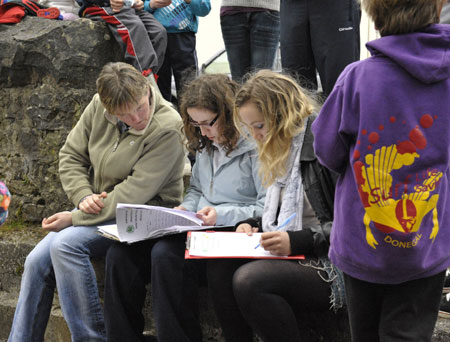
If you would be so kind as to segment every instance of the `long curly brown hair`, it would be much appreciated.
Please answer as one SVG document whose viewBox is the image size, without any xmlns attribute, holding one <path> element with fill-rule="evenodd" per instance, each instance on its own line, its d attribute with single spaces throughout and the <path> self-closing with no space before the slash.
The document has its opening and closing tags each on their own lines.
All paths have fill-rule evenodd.
<svg viewBox="0 0 450 342">
<path fill-rule="evenodd" d="M 220 144 L 226 150 L 227 154 L 236 148 L 236 145 L 239 138 L 239 133 L 234 124 L 233 119 L 233 113 L 234 101 L 239 85 L 224 74 L 203 74 L 184 86 L 179 108 L 183 120 L 184 130 L 187 140 L 186 146 L 190 152 L 202 151 L 205 147 L 207 151 L 211 151 L 212 146 L 212 142 L 201 134 L 200 128 L 193 126 L 190 122 L 190 118 L 187 112 L 187 108 L 203 108 L 219 115 L 216 124 L 218 128 L 218 134 L 221 138 Z"/>
</svg>

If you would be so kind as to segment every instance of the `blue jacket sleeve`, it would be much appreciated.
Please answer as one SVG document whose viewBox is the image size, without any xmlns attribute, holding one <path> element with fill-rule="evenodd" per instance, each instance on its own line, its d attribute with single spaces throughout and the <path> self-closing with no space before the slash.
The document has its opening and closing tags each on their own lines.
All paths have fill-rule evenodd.
<svg viewBox="0 0 450 342">
<path fill-rule="evenodd" d="M 205 16 L 210 13 L 211 7 L 210 0 L 191 0 L 191 2 L 189 5 L 191 10 L 194 15 L 199 16 Z"/>
<path fill-rule="evenodd" d="M 255 188 L 257 192 L 257 197 L 255 203 L 251 205 L 237 205 L 224 204 L 216 206 L 215 207 L 217 214 L 217 225 L 233 225 L 237 222 L 241 221 L 250 217 L 257 217 L 262 216 L 266 194 L 266 188 L 262 184 L 261 180 L 258 173 L 259 166 L 258 161 L 256 155 L 250 157 L 252 165 L 252 174 Z"/>
<path fill-rule="evenodd" d="M 148 12 L 152 13 L 156 10 L 152 8 L 150 6 L 150 0 L 145 0 L 144 3 L 144 10 Z"/>
</svg>

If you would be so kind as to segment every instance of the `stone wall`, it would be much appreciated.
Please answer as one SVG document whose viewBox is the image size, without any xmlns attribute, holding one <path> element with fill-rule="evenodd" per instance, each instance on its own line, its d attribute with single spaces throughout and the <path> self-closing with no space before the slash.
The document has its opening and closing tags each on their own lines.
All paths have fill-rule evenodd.
<svg viewBox="0 0 450 342">
<path fill-rule="evenodd" d="M 11 218 L 35 222 L 52 213 L 72 208 L 61 186 L 58 173 L 58 152 L 64 142 L 66 137 L 95 93 L 95 81 L 103 65 L 111 61 L 123 61 L 123 54 L 119 46 L 112 37 L 106 24 L 85 19 L 79 19 L 75 21 L 60 21 L 26 16 L 23 21 L 14 25 L 0 25 L 0 179 L 6 183 L 13 195 L 10 210 Z"/>
</svg>

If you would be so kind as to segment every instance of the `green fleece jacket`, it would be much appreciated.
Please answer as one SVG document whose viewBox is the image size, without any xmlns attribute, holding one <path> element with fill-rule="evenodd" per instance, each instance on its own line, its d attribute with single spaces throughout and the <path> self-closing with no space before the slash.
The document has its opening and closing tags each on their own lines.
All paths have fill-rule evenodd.
<svg viewBox="0 0 450 342">
<path fill-rule="evenodd" d="M 150 112 L 152 116 L 146 128 L 140 131 L 131 129 L 121 134 L 117 126 L 117 118 L 109 114 L 103 106 L 97 93 L 83 113 L 79 121 L 69 134 L 66 141 L 59 154 L 59 169 L 62 186 L 71 202 L 77 207 L 81 199 L 90 194 L 106 191 L 108 196 L 104 200 L 105 208 L 97 215 L 77 211 L 73 212 L 72 221 L 74 226 L 82 225 L 86 226 L 100 224 L 115 217 L 117 203 L 129 203 L 174 206 L 182 201 L 183 185 L 182 181 L 185 157 L 181 129 L 182 123 L 179 114 L 158 94 L 152 89 L 152 98 Z"/>
</svg>

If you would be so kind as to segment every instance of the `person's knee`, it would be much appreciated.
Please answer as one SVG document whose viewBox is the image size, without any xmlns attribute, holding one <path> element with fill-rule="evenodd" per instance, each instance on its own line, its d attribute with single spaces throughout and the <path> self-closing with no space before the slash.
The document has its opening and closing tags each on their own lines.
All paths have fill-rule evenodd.
<svg viewBox="0 0 450 342">
<path fill-rule="evenodd" d="M 238 296 L 244 298 L 248 296 L 251 296 L 251 293 L 255 290 L 253 282 L 253 278 L 246 272 L 245 267 L 240 267 L 234 274 L 232 280 L 233 291 L 237 297 Z"/>
<path fill-rule="evenodd" d="M 82 240 L 76 238 L 78 233 L 74 234 L 74 232 L 69 230 L 65 231 L 65 230 L 57 233 L 51 242 L 50 247 L 50 252 L 51 258 L 53 262 L 57 261 L 67 260 L 67 258 L 73 258 L 79 256 L 83 256 L 87 254 L 85 250 Z"/>
<path fill-rule="evenodd" d="M 162 267 L 170 267 L 168 266 L 178 262 L 184 263 L 184 259 L 182 247 L 170 240 L 163 239 L 154 244 L 151 252 L 152 270 L 153 268 L 153 264 L 155 268 Z"/>
<path fill-rule="evenodd" d="M 125 260 L 129 259 L 129 253 L 126 253 L 126 250 L 123 245 L 118 243 L 114 243 L 108 248 L 105 259 L 107 263 L 115 264 L 116 263 L 120 260 Z"/>
<path fill-rule="evenodd" d="M 28 255 L 25 260 L 24 267 L 24 273 L 31 271 L 35 272 L 41 269 L 47 264 L 44 259 L 45 259 L 42 254 L 43 253 L 39 253 L 35 250 L 32 250 Z"/>
</svg>

